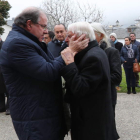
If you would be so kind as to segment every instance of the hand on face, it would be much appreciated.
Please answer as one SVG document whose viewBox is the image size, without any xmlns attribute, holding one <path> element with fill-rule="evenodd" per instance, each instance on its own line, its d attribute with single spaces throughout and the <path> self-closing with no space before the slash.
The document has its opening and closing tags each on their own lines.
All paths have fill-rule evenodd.
<svg viewBox="0 0 140 140">
<path fill-rule="evenodd" d="M 86 35 L 84 34 L 83 34 L 77 39 L 76 40 L 77 36 L 75 35 L 73 35 L 69 41 L 69 46 L 73 53 L 77 53 L 84 49 L 88 46 L 89 40 L 90 39 L 86 39 Z"/>
<path fill-rule="evenodd" d="M 71 47 L 68 47 L 62 51 L 61 54 L 62 57 L 65 62 L 66 66 L 67 65 L 74 62 L 74 55 L 71 49 L 69 48 Z"/>
</svg>

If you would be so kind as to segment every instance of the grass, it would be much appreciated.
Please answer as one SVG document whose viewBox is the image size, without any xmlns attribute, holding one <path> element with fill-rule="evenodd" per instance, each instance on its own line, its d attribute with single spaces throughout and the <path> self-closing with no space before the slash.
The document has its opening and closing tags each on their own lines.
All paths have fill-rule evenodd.
<svg viewBox="0 0 140 140">
<path fill-rule="evenodd" d="M 125 73 L 123 67 L 122 68 L 122 80 L 120 86 L 121 86 L 121 90 L 116 92 L 120 93 L 126 93 L 127 91 L 127 87 Z M 136 87 L 136 92 L 140 92 L 140 88 Z"/>
</svg>

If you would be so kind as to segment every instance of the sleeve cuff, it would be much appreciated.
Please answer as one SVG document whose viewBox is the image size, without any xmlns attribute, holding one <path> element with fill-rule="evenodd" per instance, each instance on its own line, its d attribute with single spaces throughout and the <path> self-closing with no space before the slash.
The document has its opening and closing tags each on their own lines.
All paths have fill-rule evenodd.
<svg viewBox="0 0 140 140">
<path fill-rule="evenodd" d="M 63 76 L 69 73 L 70 71 L 72 73 L 78 71 L 77 67 L 74 61 L 73 63 L 72 63 L 68 65 L 67 65 L 61 69 L 61 75 Z"/>
</svg>

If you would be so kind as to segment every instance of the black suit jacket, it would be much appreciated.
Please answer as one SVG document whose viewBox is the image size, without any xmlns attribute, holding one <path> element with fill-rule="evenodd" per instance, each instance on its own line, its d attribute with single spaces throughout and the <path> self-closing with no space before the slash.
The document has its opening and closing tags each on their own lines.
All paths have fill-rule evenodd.
<svg viewBox="0 0 140 140">
<path fill-rule="evenodd" d="M 68 65 L 63 68 L 61 72 L 63 76 L 67 83 L 67 91 L 66 95 L 68 95 L 71 109 L 72 126 L 71 124 L 72 139 L 77 140 L 116 140 L 116 132 L 114 123 L 112 103 L 111 100 L 110 74 L 110 70 L 109 66 L 108 59 L 105 53 L 98 45 L 96 41 L 92 41 L 94 42 L 90 42 L 88 47 L 79 53 L 75 56 L 75 62 Z"/>
<path fill-rule="evenodd" d="M 58 43 L 58 40 L 54 40 L 48 43 L 48 48 L 50 52 L 51 52 L 54 57 L 56 57 L 60 56 L 61 51 L 67 47 L 68 46 L 66 42 L 62 43 L 62 45 L 59 41 Z"/>
</svg>

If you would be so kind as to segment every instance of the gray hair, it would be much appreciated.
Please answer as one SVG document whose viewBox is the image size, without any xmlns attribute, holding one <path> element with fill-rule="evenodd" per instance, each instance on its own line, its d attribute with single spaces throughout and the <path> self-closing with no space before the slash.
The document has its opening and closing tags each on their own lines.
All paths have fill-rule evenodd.
<svg viewBox="0 0 140 140">
<path fill-rule="evenodd" d="M 96 39 L 95 36 L 94 32 L 90 24 L 86 22 L 75 22 L 77 23 L 73 23 L 68 26 L 68 31 L 72 31 L 70 32 L 77 34 L 77 36 L 79 36 L 83 34 L 86 34 L 86 37 L 90 39 L 90 41 L 92 41 Z"/>
<path fill-rule="evenodd" d="M 96 32 L 100 37 L 102 33 L 103 35 L 104 36 L 102 41 L 106 42 L 107 44 L 107 48 L 110 47 L 111 47 L 108 36 L 107 37 L 106 31 L 102 24 L 101 23 L 97 23 L 95 22 L 91 24 L 92 27 L 95 32 Z"/>
<path fill-rule="evenodd" d="M 40 16 L 43 12 L 45 15 L 45 13 L 42 9 L 35 7 L 29 7 L 27 8 L 20 13 L 15 19 L 14 22 L 16 25 L 26 27 L 26 24 L 27 20 L 31 20 L 34 24 L 38 23 L 39 19 L 40 21 Z"/>
</svg>

